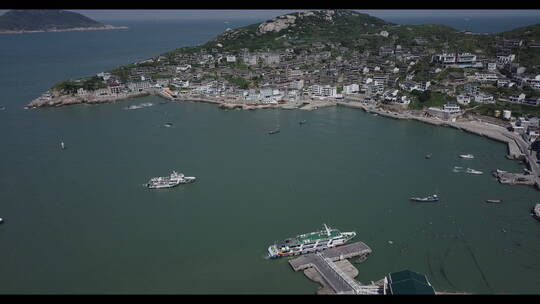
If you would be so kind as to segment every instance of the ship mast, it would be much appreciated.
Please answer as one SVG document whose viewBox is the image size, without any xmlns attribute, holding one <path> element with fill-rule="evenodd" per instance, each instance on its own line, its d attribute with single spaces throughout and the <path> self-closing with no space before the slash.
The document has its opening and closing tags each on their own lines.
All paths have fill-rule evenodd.
<svg viewBox="0 0 540 304">
<path fill-rule="evenodd" d="M 328 236 L 330 236 L 330 231 L 329 227 L 325 224 L 323 224 L 327 233 Z"/>
</svg>

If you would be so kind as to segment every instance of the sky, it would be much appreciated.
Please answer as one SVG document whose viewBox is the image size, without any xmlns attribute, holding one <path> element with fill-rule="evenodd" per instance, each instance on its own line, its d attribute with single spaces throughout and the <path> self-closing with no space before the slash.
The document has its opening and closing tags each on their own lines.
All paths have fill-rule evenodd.
<svg viewBox="0 0 540 304">
<path fill-rule="evenodd" d="M 186 20 L 195 19 L 202 20 L 235 18 L 260 19 L 269 19 L 287 13 L 306 10 L 293 10 L 289 9 L 281 10 L 269 9 L 263 10 L 243 9 L 227 10 L 223 9 L 217 10 L 193 10 L 183 9 L 165 10 L 161 9 L 151 10 L 128 10 L 118 9 L 114 10 L 108 9 L 99 10 L 93 9 L 86 10 L 76 9 L 65 9 L 82 14 L 98 21 L 121 20 L 158 20 L 176 19 L 181 18 Z M 379 18 L 408 15 L 409 16 L 419 16 L 426 15 L 433 16 L 437 15 L 444 16 L 455 16 L 457 15 L 465 17 L 474 16 L 496 16 L 505 15 L 509 16 L 530 15 L 540 15 L 540 10 L 454 10 L 431 9 L 423 10 L 416 9 L 406 10 L 396 10 L 390 9 L 376 10 L 372 9 L 366 10 L 358 9 L 357 11 L 363 12 Z M 0 15 L 8 10 L 0 8 Z"/>
</svg>

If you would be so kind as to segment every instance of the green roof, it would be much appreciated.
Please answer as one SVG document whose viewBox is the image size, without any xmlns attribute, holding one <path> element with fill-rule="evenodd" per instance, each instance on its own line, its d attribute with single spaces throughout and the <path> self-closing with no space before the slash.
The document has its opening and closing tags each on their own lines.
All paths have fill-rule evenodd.
<svg viewBox="0 0 540 304">
<path fill-rule="evenodd" d="M 388 275 L 389 287 L 391 294 L 435 294 L 435 291 L 427 279 L 426 276 L 409 270 L 406 270 L 398 272 L 392 273 Z"/>
</svg>

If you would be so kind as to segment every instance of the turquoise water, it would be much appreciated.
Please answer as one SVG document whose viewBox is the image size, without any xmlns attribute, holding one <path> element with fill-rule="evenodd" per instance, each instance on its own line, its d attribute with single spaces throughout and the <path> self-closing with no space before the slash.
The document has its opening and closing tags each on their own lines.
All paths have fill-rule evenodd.
<svg viewBox="0 0 540 304">
<path fill-rule="evenodd" d="M 105 105 L 85 105 L 24 111 L 22 106 L 61 79 L 88 75 L 122 64 L 147 58 L 172 48 L 208 39 L 230 25 L 217 22 L 211 24 L 139 23 L 127 31 L 49 33 L 0 36 L 0 83 L 3 93 L 0 103 L 8 107 L 0 113 L 0 129 L 4 131 L 0 148 L 0 217 L 6 219 L 0 230 L 0 293 L 84 293 L 313 294 L 318 285 L 292 270 L 285 260 L 265 260 L 266 247 L 277 239 L 315 230 L 325 223 L 345 231 L 356 230 L 358 238 L 374 250 L 368 261 L 357 265 L 362 283 L 380 279 L 387 273 L 407 269 L 425 273 L 436 289 L 477 293 L 539 293 L 540 224 L 529 216 L 529 209 L 540 199 L 539 192 L 529 187 L 500 185 L 487 173 L 495 168 L 520 171 L 520 163 L 505 159 L 506 145 L 449 128 L 428 126 L 418 122 L 392 120 L 347 108 L 326 108 L 311 112 L 267 110 L 247 111 L 225 111 L 209 104 L 186 102 L 171 103 L 157 97 L 147 97 Z M 162 191 L 150 191 L 142 186 L 150 177 L 167 174 L 174 169 L 199 178 L 196 183 Z M 410 203 L 409 197 L 437 193 L 443 198 L 436 204 Z M 485 171 L 484 176 L 451 172 L 455 165 Z M 153 107 L 127 111 L 123 107 L 144 102 L 154 102 Z M 474 153 L 475 160 L 461 160 L 457 154 Z M 271 136 L 266 133 L 279 123 L 282 132 Z M 484 199 L 503 199 L 504 204 L 485 204 Z M 60 151 L 59 141 L 64 141 L 68 149 Z M 164 122 L 174 122 L 171 128 L 162 127 Z M 428 153 L 434 154 L 429 161 L 423 157 Z"/>
</svg>

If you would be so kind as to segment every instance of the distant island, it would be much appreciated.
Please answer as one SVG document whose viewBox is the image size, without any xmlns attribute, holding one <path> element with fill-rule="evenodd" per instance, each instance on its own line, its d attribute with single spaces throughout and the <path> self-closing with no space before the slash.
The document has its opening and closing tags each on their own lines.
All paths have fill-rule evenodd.
<svg viewBox="0 0 540 304">
<path fill-rule="evenodd" d="M 11 10 L 0 16 L 0 34 L 30 33 L 35 32 L 48 32 L 71 31 L 94 30 L 127 29 L 125 26 L 117 26 L 107 25 L 77 13 L 63 10 Z"/>
</svg>

